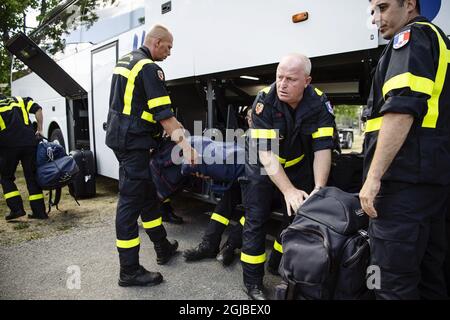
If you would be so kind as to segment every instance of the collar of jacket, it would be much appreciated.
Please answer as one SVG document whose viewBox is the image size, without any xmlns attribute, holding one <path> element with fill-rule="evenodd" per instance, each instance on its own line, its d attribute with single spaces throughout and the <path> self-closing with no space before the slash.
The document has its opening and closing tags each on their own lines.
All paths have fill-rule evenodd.
<svg viewBox="0 0 450 320">
<path fill-rule="evenodd" d="M 295 125 L 296 127 L 307 117 L 312 113 L 316 112 L 318 107 L 322 103 L 319 96 L 316 93 L 312 85 L 308 85 L 305 89 L 302 99 L 299 103 L 296 109 L 295 116 Z M 273 84 L 265 100 L 265 102 L 271 105 L 280 112 L 284 113 L 289 123 L 290 121 L 294 122 L 291 116 L 291 112 L 286 108 L 293 108 L 286 103 L 279 100 L 277 95 L 276 88 L 275 84 Z"/>
<path fill-rule="evenodd" d="M 139 49 L 139 51 L 140 51 L 151 60 L 154 61 L 154 59 L 152 58 L 150 50 L 145 46 L 141 46 Z"/>
<path fill-rule="evenodd" d="M 407 25 L 410 25 L 417 22 L 431 22 L 428 19 L 423 16 L 421 16 L 419 15 L 408 22 Z"/>
</svg>

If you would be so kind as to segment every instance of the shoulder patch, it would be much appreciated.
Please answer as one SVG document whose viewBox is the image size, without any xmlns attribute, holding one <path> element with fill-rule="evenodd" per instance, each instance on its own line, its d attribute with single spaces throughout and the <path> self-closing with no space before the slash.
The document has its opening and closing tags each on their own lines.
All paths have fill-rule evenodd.
<svg viewBox="0 0 450 320">
<path fill-rule="evenodd" d="M 264 108 L 264 104 L 260 102 L 258 102 L 255 107 L 255 111 L 256 115 L 257 115 L 261 114 Z"/>
<path fill-rule="evenodd" d="M 333 108 L 330 102 L 329 101 L 326 101 L 326 104 L 325 102 L 328 112 L 331 113 L 333 116 L 334 114 Z"/>
<path fill-rule="evenodd" d="M 165 77 L 163 71 L 161 70 L 157 70 L 157 74 L 159 79 L 162 81 L 164 81 Z"/>
<path fill-rule="evenodd" d="M 398 34 L 394 37 L 393 48 L 395 49 L 399 49 L 403 47 L 409 42 L 411 34 L 411 30 L 409 29 L 404 31 L 403 31 Z"/>
</svg>

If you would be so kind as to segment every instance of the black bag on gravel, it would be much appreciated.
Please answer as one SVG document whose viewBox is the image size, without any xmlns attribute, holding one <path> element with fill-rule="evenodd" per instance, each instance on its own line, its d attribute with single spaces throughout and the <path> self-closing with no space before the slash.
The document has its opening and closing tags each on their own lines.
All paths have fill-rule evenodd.
<svg viewBox="0 0 450 320">
<path fill-rule="evenodd" d="M 327 187 L 320 190 L 305 201 L 292 223 L 281 234 L 283 254 L 279 269 L 283 281 L 276 289 L 276 299 L 371 299 L 372 293 L 366 287 L 366 271 L 369 264 L 370 253 L 368 236 L 366 230 L 368 223 L 368 217 L 362 210 L 358 197 L 354 194 L 347 193 L 335 187 Z"/>
</svg>

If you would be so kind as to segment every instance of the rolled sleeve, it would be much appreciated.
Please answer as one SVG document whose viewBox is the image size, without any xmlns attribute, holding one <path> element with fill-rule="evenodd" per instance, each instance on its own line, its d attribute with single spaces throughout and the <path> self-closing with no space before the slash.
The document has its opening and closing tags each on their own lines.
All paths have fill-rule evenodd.
<svg viewBox="0 0 450 320">
<path fill-rule="evenodd" d="M 158 66 L 154 64 L 149 64 L 145 66 L 144 65 L 143 76 L 144 89 L 147 97 L 147 107 L 146 112 L 150 114 L 154 121 L 160 121 L 174 116 L 172 108 L 172 103 L 165 86 L 164 78 L 164 74 Z"/>
<path fill-rule="evenodd" d="M 250 128 L 250 140 L 252 144 L 257 146 L 257 150 L 262 151 L 271 151 L 272 143 L 279 138 L 278 131 L 274 129 L 273 121 L 271 111 L 272 106 L 264 104 L 264 95 L 258 95 L 253 104 L 252 109 L 252 128 Z"/>
<path fill-rule="evenodd" d="M 325 102 L 320 110 L 320 111 L 317 123 L 316 131 L 312 133 L 312 147 L 314 152 L 326 149 L 334 149 L 334 137 L 337 133 L 336 132 L 336 126 L 335 122 L 334 117 L 328 110 Z"/>
<path fill-rule="evenodd" d="M 393 113 L 410 114 L 416 118 L 422 118 L 427 110 L 427 100 L 424 98 L 409 96 L 393 96 L 388 98 L 380 110 L 380 114 L 384 115 L 386 113 Z"/>
</svg>

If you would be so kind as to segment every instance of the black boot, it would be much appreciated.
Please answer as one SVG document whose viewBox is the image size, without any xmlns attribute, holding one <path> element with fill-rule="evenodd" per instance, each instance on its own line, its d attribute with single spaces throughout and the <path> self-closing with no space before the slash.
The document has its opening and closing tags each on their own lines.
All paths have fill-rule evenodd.
<svg viewBox="0 0 450 320">
<path fill-rule="evenodd" d="M 167 263 L 175 254 L 177 250 L 178 246 L 178 243 L 175 239 L 173 242 L 169 242 L 165 237 L 165 239 L 159 242 L 154 244 L 154 246 L 157 256 L 157 264 L 162 265 Z"/>
<path fill-rule="evenodd" d="M 10 212 L 9 214 L 5 215 L 5 220 L 9 221 L 10 220 L 18 218 L 23 216 L 27 214 L 26 213 L 22 208 L 22 210 L 16 211 L 15 212 L 11 211 Z"/>
<path fill-rule="evenodd" d="M 206 241 L 202 241 L 196 248 L 186 250 L 183 255 L 184 255 L 186 261 L 198 261 L 207 258 L 215 258 L 219 250 L 217 245 L 214 247 L 210 242 Z"/>
<path fill-rule="evenodd" d="M 160 209 L 162 216 L 162 220 L 165 222 L 167 222 L 175 224 L 181 224 L 184 222 L 182 217 L 177 216 L 174 212 L 173 209 L 169 203 L 163 203 L 160 208 Z"/>
<path fill-rule="evenodd" d="M 234 246 L 233 248 L 230 244 L 226 244 L 222 249 L 217 257 L 217 260 L 223 262 L 221 263 L 225 266 L 229 266 L 235 260 L 236 256 Z"/>
<path fill-rule="evenodd" d="M 278 276 L 280 275 L 278 270 L 279 270 L 280 261 L 281 261 L 282 254 L 276 251 L 272 251 L 269 259 L 267 263 L 267 271 L 273 275 L 277 275 Z"/>
<path fill-rule="evenodd" d="M 132 286 L 151 286 L 159 284 L 163 281 L 163 276 L 158 272 L 153 272 L 147 271 L 143 266 L 139 266 L 137 270 L 133 272 L 127 272 L 121 269 L 120 273 L 120 277 L 118 282 L 119 286 L 125 287 Z"/>
<path fill-rule="evenodd" d="M 252 284 L 245 284 L 245 286 L 244 290 L 249 297 L 253 300 L 267 300 L 267 298 L 264 292 L 264 289 L 262 285 Z"/>
<path fill-rule="evenodd" d="M 31 219 L 48 219 L 48 215 L 45 213 L 42 215 L 35 215 L 33 212 L 32 214 L 28 214 L 28 218 Z"/>
</svg>

